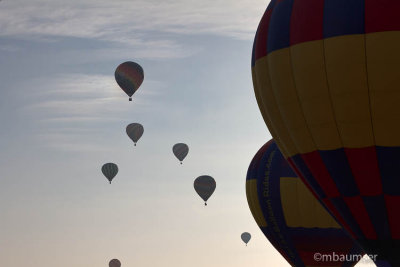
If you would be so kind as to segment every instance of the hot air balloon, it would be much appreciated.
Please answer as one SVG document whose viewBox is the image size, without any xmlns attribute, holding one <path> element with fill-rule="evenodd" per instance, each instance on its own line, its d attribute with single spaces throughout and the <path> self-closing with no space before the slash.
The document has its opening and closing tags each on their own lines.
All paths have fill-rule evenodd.
<svg viewBox="0 0 400 267">
<path fill-rule="evenodd" d="M 247 232 L 245 232 L 241 234 L 241 238 L 242 240 L 246 245 L 247 247 L 247 243 L 250 241 L 251 237 L 251 234 Z"/>
<path fill-rule="evenodd" d="M 126 128 L 126 132 L 130 139 L 134 142 L 134 146 L 136 146 L 136 144 L 143 134 L 144 130 L 143 126 L 141 124 L 137 123 L 130 123 Z"/>
<path fill-rule="evenodd" d="M 300 267 L 311 266 L 353 266 L 361 259 L 364 254 L 357 243 L 349 236 L 329 213 L 320 203 L 302 181 L 296 175 L 280 152 L 275 142 L 271 140 L 264 145 L 257 153 L 249 166 L 246 183 L 246 193 L 249 206 L 255 220 L 264 234 L 271 243 L 292 266 Z M 320 255 L 338 255 L 322 260 L 318 256 Z"/>
<path fill-rule="evenodd" d="M 172 150 L 173 150 L 174 155 L 177 157 L 180 162 L 181 165 L 182 163 L 182 162 L 187 155 L 189 151 L 189 146 L 183 143 L 178 143 L 174 145 Z"/>
<path fill-rule="evenodd" d="M 134 62 L 129 61 L 121 64 L 116 68 L 115 73 L 115 77 L 116 81 L 121 88 L 129 97 L 129 101 L 132 101 L 132 96 L 138 89 L 142 83 L 144 78 L 144 72 L 141 66 Z"/>
<path fill-rule="evenodd" d="M 110 185 L 115 176 L 117 175 L 118 171 L 118 166 L 116 164 L 112 163 L 107 163 L 103 165 L 101 170 L 104 175 L 109 181 Z"/>
<path fill-rule="evenodd" d="M 121 262 L 117 259 L 112 259 L 109 263 L 109 267 L 121 267 Z"/>
<path fill-rule="evenodd" d="M 320 1 L 306 0 L 272 0 L 263 16 L 257 31 L 253 48 L 252 69 L 254 89 L 259 107 L 267 126 L 282 152 L 299 176 L 303 177 L 334 216 L 342 215 L 343 220 L 338 220 L 361 245 L 368 254 L 377 254 L 379 259 L 390 261 L 395 266 L 400 266 L 400 181 L 397 177 L 400 172 L 400 36 L 399 1 L 391 0 Z"/>
<path fill-rule="evenodd" d="M 205 201 L 205 205 L 207 205 L 207 201 L 211 195 L 212 195 L 215 190 L 216 187 L 216 183 L 214 179 L 210 176 L 206 175 L 202 175 L 195 179 L 194 184 L 194 188 L 195 190 L 201 198 Z"/>
</svg>

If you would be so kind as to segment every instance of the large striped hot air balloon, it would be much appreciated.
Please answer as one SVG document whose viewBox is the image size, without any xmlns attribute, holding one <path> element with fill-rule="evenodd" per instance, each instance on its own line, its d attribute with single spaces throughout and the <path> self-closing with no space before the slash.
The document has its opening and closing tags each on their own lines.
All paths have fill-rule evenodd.
<svg viewBox="0 0 400 267">
<path fill-rule="evenodd" d="M 264 234 L 271 243 L 292 266 L 300 267 L 311 266 L 353 266 L 361 259 L 364 254 L 358 245 L 340 226 L 305 185 L 296 175 L 280 152 L 275 142 L 271 140 L 264 145 L 255 155 L 248 169 L 246 184 L 246 192 L 249 206 L 256 222 Z"/>
<path fill-rule="evenodd" d="M 138 64 L 134 62 L 129 61 L 121 64 L 116 68 L 115 73 L 115 77 L 116 81 L 121 88 L 129 97 L 129 101 L 132 101 L 132 96 L 138 89 L 141 85 L 144 79 L 144 72 L 142 67 Z"/>
<path fill-rule="evenodd" d="M 341 223 L 362 246 L 368 254 L 377 254 L 379 259 L 384 259 L 400 267 L 400 65 L 400 0 L 272 0 L 264 14 L 258 28 L 254 44 L 252 60 L 253 83 L 258 104 L 269 130 L 288 160 L 335 216 L 342 215 Z"/>
</svg>

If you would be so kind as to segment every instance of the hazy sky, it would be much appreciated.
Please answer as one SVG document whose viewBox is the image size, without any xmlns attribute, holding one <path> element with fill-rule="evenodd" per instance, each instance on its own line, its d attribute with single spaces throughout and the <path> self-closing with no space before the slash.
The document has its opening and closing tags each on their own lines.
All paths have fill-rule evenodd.
<svg viewBox="0 0 400 267">
<path fill-rule="evenodd" d="M 123 267 L 153 267 L 290 266 L 268 242 L 255 223 L 248 207 L 245 194 L 245 179 L 248 166 L 255 152 L 271 138 L 262 120 L 253 94 L 250 66 L 252 42 L 259 21 L 268 1 L 239 0 L 84 0 L 2 0 L 0 4 L 0 150 L 0 217 L 0 265 L 10 267 L 106 267 L 111 258 L 120 258 Z M 130 102 L 114 80 L 114 69 L 123 61 L 136 61 L 144 68 L 145 80 Z M 218 184 L 207 208 L 193 190 L 193 180 L 200 175 L 212 175 Z M 136 148 L 126 135 L 125 126 L 133 121 L 144 125 L 144 134 Z M 107 162 L 117 162 L 120 171 L 111 186 L 101 172 L 101 165 Z M 186 142 L 191 149 L 182 167 L 172 153 L 172 144 Z M 240 239 L 240 234 L 245 231 L 252 233 L 252 239 L 246 248 Z"/>
</svg>

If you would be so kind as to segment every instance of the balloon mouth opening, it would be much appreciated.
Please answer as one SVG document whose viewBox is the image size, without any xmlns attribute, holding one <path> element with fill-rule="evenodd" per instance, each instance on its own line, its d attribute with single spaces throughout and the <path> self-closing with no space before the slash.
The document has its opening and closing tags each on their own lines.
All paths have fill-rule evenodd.
<svg viewBox="0 0 400 267">
<path fill-rule="evenodd" d="M 133 98 L 129 97 L 129 101 L 132 101 L 132 99 Z"/>
</svg>

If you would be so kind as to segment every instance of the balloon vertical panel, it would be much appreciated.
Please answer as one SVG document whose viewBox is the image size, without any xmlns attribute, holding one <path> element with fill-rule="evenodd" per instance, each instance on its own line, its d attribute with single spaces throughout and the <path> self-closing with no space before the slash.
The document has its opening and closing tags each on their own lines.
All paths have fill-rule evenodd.
<svg viewBox="0 0 400 267">
<path fill-rule="evenodd" d="M 343 230 L 328 212 L 295 174 L 280 152 L 275 142 L 269 141 L 256 154 L 249 167 L 246 184 L 248 202 L 253 215 L 260 228 L 272 244 L 292 266 L 352 266 L 356 262 L 319 262 L 314 259 L 314 253 L 345 255 L 353 253 L 361 256 L 363 253 L 358 246 Z M 261 210 L 261 215 L 265 221 L 261 220 L 257 210 Z M 256 181 L 256 191 L 252 187 Z"/>
<path fill-rule="evenodd" d="M 400 266 L 400 220 L 398 204 L 400 200 L 400 180 L 395 178 L 400 172 L 400 91 L 398 85 L 400 81 L 400 21 L 396 15 L 400 9 L 399 1 L 357 0 L 353 1 L 335 0 L 316 1 L 312 0 L 283 0 L 272 1 L 260 23 L 255 40 L 252 63 L 254 88 L 258 103 L 267 124 L 285 156 L 337 218 L 370 254 L 378 254 L 380 259 L 389 260 L 395 266 Z"/>
</svg>

